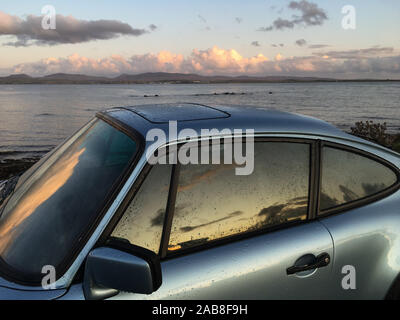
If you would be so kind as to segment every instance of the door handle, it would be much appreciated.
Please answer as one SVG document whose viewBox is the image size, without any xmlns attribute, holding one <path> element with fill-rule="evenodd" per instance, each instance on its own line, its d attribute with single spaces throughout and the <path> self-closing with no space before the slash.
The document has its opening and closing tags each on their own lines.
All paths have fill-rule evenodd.
<svg viewBox="0 0 400 320">
<path fill-rule="evenodd" d="M 286 273 L 287 271 L 287 275 L 289 275 L 304 271 L 311 270 L 327 266 L 330 262 L 330 257 L 328 253 L 323 253 L 315 257 L 314 261 L 308 264 L 297 265 L 295 264 L 294 266 L 287 268 Z"/>
</svg>

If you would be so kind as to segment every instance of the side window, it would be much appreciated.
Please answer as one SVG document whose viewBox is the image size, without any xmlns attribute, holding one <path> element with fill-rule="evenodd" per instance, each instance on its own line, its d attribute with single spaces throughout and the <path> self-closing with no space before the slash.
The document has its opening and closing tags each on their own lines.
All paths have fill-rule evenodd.
<svg viewBox="0 0 400 320">
<path fill-rule="evenodd" d="M 397 180 L 396 174 L 386 166 L 378 162 L 371 159 L 355 153 L 339 149 L 328 147 L 324 147 L 322 151 L 322 172 L 321 183 L 320 210 L 325 210 L 367 197 L 378 193 L 392 186 Z"/>
<path fill-rule="evenodd" d="M 310 145 L 301 143 L 261 142 L 256 142 L 254 148 L 254 172 L 249 175 L 235 175 L 235 164 L 195 164 L 181 165 L 175 208 L 172 224 L 168 250 L 170 252 L 188 248 L 230 236 L 270 227 L 293 221 L 307 219 L 310 165 Z"/>
<path fill-rule="evenodd" d="M 135 196 L 129 205 L 126 211 L 110 236 L 126 239 L 132 244 L 148 249 L 158 254 L 160 245 L 166 208 L 167 204 L 172 167 L 172 165 L 155 165 L 151 170 Z"/>
</svg>

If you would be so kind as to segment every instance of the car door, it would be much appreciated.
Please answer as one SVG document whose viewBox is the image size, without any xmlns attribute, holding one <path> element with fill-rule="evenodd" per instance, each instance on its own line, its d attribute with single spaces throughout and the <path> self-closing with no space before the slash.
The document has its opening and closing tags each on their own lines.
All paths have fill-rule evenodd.
<svg viewBox="0 0 400 320">
<path fill-rule="evenodd" d="M 150 295 L 144 295 L 121 293 L 113 298 L 122 299 L 281 299 L 320 299 L 329 297 L 331 266 L 309 271 L 303 275 L 299 274 L 288 275 L 286 271 L 288 267 L 293 266 L 300 257 L 308 255 L 316 256 L 322 253 L 328 253 L 332 258 L 333 254 L 331 238 L 325 228 L 318 221 L 269 234 L 252 237 L 244 240 L 226 244 L 167 260 L 162 263 L 163 283 L 157 291 Z"/>
<path fill-rule="evenodd" d="M 329 230 L 334 242 L 335 256 L 333 267 L 334 280 L 331 289 L 332 293 L 338 298 L 345 299 L 384 299 L 394 280 L 400 273 L 399 253 L 400 245 L 399 233 L 400 227 L 399 205 L 400 197 L 398 190 L 398 170 L 388 162 L 371 154 L 339 144 L 324 143 L 322 147 L 321 176 L 321 190 L 319 210 L 319 219 Z"/>
<path fill-rule="evenodd" d="M 254 151 L 254 170 L 248 175 L 236 175 L 236 162 L 215 164 L 191 163 L 175 167 L 172 186 L 176 191 L 167 193 L 168 175 L 157 173 L 147 178 L 138 195 L 148 200 L 134 200 L 127 213 L 119 222 L 111 236 L 125 239 L 159 253 L 162 257 L 162 286 L 150 296 L 122 292 L 112 299 L 313 299 L 329 297 L 332 275 L 333 244 L 330 234 L 320 222 L 308 220 L 310 210 L 311 142 L 256 141 Z M 166 223 L 169 219 L 161 208 L 166 205 L 169 194 L 168 204 L 172 206 L 170 224 Z M 162 226 L 169 229 L 161 232 Z M 224 153 L 224 146 L 219 151 Z"/>
</svg>

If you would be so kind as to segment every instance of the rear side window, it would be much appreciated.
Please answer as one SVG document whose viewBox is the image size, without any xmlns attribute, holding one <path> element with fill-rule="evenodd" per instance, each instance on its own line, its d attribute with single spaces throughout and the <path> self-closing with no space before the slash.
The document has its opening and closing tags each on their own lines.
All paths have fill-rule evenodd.
<svg viewBox="0 0 400 320">
<path fill-rule="evenodd" d="M 322 151 L 322 172 L 321 183 L 320 210 L 325 210 L 365 198 L 379 193 L 394 185 L 397 181 L 397 176 L 395 172 L 388 167 L 381 163 L 356 153 L 330 147 L 324 147 Z"/>
<path fill-rule="evenodd" d="M 235 164 L 193 164 L 181 165 L 177 194 L 168 251 L 177 251 L 201 245 L 235 235 L 285 224 L 289 222 L 305 220 L 307 216 L 308 204 L 310 161 L 310 145 L 301 143 L 271 142 L 261 142 L 254 145 L 254 172 L 249 175 L 235 175 Z"/>
</svg>

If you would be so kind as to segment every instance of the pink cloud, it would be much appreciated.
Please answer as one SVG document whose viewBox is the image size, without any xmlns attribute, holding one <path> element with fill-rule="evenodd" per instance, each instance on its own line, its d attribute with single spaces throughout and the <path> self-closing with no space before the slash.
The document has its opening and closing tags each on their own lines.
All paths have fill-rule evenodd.
<svg viewBox="0 0 400 320">
<path fill-rule="evenodd" d="M 16 73 L 26 73 L 32 75 L 41 75 L 61 72 L 68 73 L 81 73 L 93 75 L 118 75 L 122 73 L 164 72 L 195 73 L 207 75 L 239 75 L 243 74 L 256 75 L 281 75 L 285 74 L 298 75 L 305 75 L 342 74 L 356 72 L 360 73 L 375 72 L 400 73 L 400 55 L 367 58 L 362 55 L 358 60 L 353 55 L 351 59 L 339 59 L 323 53 L 316 55 L 301 57 L 293 57 L 285 58 L 281 53 L 270 59 L 262 54 L 251 57 L 244 57 L 237 51 L 233 49 L 226 50 L 215 46 L 205 50 L 195 49 L 187 56 L 166 51 L 162 51 L 158 53 L 150 53 L 139 55 L 134 55 L 129 58 L 118 55 L 113 55 L 109 57 L 98 59 L 89 58 L 75 54 L 62 58 L 51 57 L 32 63 L 25 63 L 14 66 L 9 72 Z"/>
</svg>

